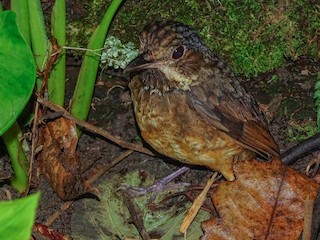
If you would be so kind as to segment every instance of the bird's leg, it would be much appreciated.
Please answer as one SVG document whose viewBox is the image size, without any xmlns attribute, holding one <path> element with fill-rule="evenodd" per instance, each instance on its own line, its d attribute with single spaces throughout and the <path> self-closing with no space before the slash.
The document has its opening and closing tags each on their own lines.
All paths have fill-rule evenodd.
<svg viewBox="0 0 320 240">
<path fill-rule="evenodd" d="M 150 193 L 160 192 L 165 190 L 179 188 L 188 186 L 190 184 L 184 183 L 178 185 L 180 186 L 167 186 L 168 183 L 175 179 L 189 170 L 191 168 L 185 167 L 183 167 L 165 177 L 159 180 L 154 184 L 147 188 L 143 188 L 131 186 L 127 184 L 123 184 L 119 189 L 121 190 L 125 190 L 131 197 L 135 197 L 144 195 Z"/>
</svg>

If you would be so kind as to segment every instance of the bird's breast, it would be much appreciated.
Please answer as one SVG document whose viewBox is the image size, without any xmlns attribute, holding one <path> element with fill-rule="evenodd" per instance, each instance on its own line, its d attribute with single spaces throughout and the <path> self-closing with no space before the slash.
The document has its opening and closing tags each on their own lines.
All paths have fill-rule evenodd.
<svg viewBox="0 0 320 240">
<path fill-rule="evenodd" d="M 188 104 L 187 94 L 180 92 L 175 92 L 159 93 L 145 88 L 138 77 L 131 81 L 130 86 L 136 119 L 138 125 L 141 131 L 142 136 L 155 150 L 164 155 L 190 164 L 206 166 L 212 169 L 217 170 L 223 173 L 223 169 L 217 169 L 218 162 L 221 161 L 223 166 L 223 160 L 233 161 L 233 157 L 240 154 L 245 151 L 237 142 L 224 133 L 207 124 L 192 107 Z"/>
</svg>

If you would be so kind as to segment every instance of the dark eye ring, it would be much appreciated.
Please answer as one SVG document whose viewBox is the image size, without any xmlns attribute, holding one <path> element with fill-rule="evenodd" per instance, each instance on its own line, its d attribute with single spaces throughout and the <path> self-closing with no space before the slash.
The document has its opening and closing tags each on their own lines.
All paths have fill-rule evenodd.
<svg viewBox="0 0 320 240">
<path fill-rule="evenodd" d="M 173 51 L 172 56 L 173 59 L 176 60 L 182 57 L 184 54 L 185 49 L 184 46 L 180 46 L 178 47 Z"/>
</svg>

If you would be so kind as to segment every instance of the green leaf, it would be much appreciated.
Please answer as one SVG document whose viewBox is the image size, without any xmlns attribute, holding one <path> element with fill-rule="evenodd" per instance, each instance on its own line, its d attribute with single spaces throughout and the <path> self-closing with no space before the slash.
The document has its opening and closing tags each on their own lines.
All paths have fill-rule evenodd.
<svg viewBox="0 0 320 240">
<path fill-rule="evenodd" d="M 93 92 L 99 64 L 100 57 L 99 56 L 101 53 L 106 35 L 113 17 L 121 4 L 122 0 L 113 0 L 110 4 L 101 21 L 91 37 L 87 48 L 92 50 L 101 49 L 101 50 L 93 52 L 88 51 L 85 55 L 82 62 L 80 71 L 74 93 L 72 99 L 70 108 L 71 114 L 78 118 L 83 120 L 87 119 L 88 114 L 90 109 Z"/>
<path fill-rule="evenodd" d="M 66 58 L 66 50 L 61 48 L 61 54 L 58 58 L 51 71 L 48 81 L 48 88 L 49 100 L 54 103 L 63 107 L 65 94 L 65 90 Z M 51 19 L 51 32 L 53 37 L 56 38 L 58 45 L 61 47 L 65 46 L 66 42 L 66 0 L 56 0 L 52 10 Z"/>
<path fill-rule="evenodd" d="M 0 122 L 0 136 L 15 122 L 28 101 L 32 93 L 34 87 L 36 74 L 34 59 L 30 49 L 22 37 L 17 26 L 15 13 L 11 11 L 5 11 L 0 14 L 0 111 L 1 115 Z"/>
<path fill-rule="evenodd" d="M 29 46 L 31 45 L 30 32 L 29 18 L 28 7 L 28 0 L 11 0 L 10 5 L 10 9 L 16 13 L 17 19 L 17 24 L 22 35 L 26 41 Z"/>
<path fill-rule="evenodd" d="M 0 202 L 0 227 L 1 225 L 0 232 L 0 239 L 10 239 L 29 240 L 31 235 L 32 228 L 34 223 L 36 211 L 40 195 L 41 194 L 37 193 L 26 197 L 11 201 L 4 201 Z"/>
<path fill-rule="evenodd" d="M 117 189 L 124 183 L 134 186 L 146 187 L 152 185 L 154 180 L 150 173 L 146 172 L 147 177 L 142 184 L 141 179 L 140 172 L 136 170 L 131 172 L 126 175 L 114 175 L 106 181 L 100 183 L 98 187 L 102 194 L 99 197 L 100 201 L 96 203 L 88 199 L 76 203 L 71 225 L 72 234 L 75 239 L 89 240 L 90 239 L 104 240 L 131 239 L 140 239 L 138 231 L 130 221 L 130 215 L 126 201 L 121 191 Z M 182 185 L 181 188 L 173 189 L 157 193 L 152 205 L 149 201 L 152 194 L 148 194 L 138 197 L 132 199 L 142 217 L 146 231 L 150 234 L 157 233 L 157 239 L 164 240 L 179 239 L 183 239 L 183 234 L 179 233 L 179 229 L 185 216 L 191 205 L 183 196 L 177 197 L 173 197 L 174 193 L 181 192 L 184 188 Z M 187 239 L 198 239 L 203 233 L 199 224 L 203 221 L 209 219 L 210 214 L 201 210 L 191 225 L 187 232 Z M 153 167 L 153 163 L 150 164 L 146 163 L 146 168 Z M 160 171 L 165 169 L 165 165 L 163 167 Z"/>
</svg>

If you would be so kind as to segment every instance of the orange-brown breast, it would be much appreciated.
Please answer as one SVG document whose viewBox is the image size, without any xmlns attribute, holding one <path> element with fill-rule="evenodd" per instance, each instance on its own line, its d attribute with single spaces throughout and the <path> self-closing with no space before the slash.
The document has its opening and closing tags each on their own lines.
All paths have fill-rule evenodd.
<svg viewBox="0 0 320 240">
<path fill-rule="evenodd" d="M 159 92 L 145 89 L 138 75 L 132 79 L 130 85 L 135 113 L 137 123 L 141 131 L 142 136 L 155 150 L 164 155 L 188 164 L 205 166 L 209 168 L 221 172 L 229 181 L 234 179 L 232 167 L 235 158 L 240 158 L 253 157 L 254 155 L 251 151 L 244 149 L 237 141 L 203 121 L 195 109 L 189 105 L 186 94 L 181 91 L 172 91 L 159 94 Z"/>
</svg>

